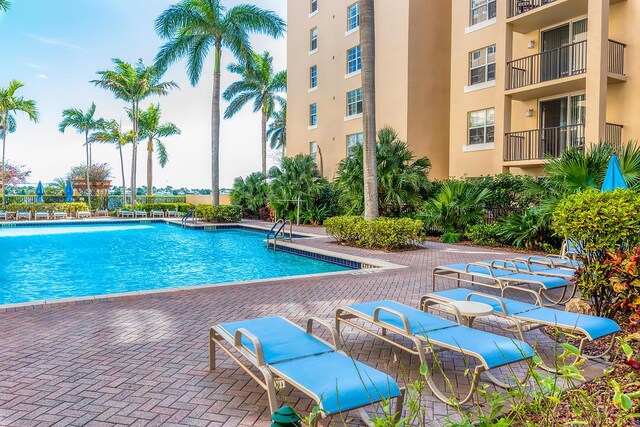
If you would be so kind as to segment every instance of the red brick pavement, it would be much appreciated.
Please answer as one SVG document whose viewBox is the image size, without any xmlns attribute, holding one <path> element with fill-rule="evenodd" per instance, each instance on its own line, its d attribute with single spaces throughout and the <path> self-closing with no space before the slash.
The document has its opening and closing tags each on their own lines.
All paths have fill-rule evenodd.
<svg viewBox="0 0 640 427">
<path fill-rule="evenodd" d="M 0 426 L 105 426 L 109 425 L 152 426 L 192 425 L 197 426 L 269 426 L 268 404 L 265 393 L 223 354 L 219 354 L 219 365 L 216 371 L 208 372 L 208 329 L 217 322 L 271 315 L 283 315 L 301 324 L 312 314 L 331 321 L 336 306 L 359 301 L 388 298 L 415 306 L 420 295 L 431 289 L 430 271 L 435 265 L 505 256 L 485 249 L 428 244 L 425 249 L 398 253 L 384 253 L 344 247 L 330 243 L 325 239 L 297 240 L 297 243 L 363 256 L 382 259 L 409 267 L 404 269 L 366 274 L 350 273 L 326 277 L 268 281 L 256 284 L 217 287 L 104 301 L 40 307 L 0 313 Z M 348 331 L 345 342 L 357 359 L 402 377 L 393 361 L 395 352 L 388 346 L 370 338 L 366 334 Z M 454 373 L 464 371 L 464 361 L 454 354 L 442 353 L 441 358 L 454 382 L 464 389 L 467 380 Z M 450 410 L 429 394 L 423 399 L 435 425 L 439 425 Z M 310 401 L 287 389 L 283 397 L 303 412 L 310 408 Z M 398 360 L 402 366 L 410 368 L 414 375 L 419 363 L 415 358 L 400 353 Z"/>
</svg>

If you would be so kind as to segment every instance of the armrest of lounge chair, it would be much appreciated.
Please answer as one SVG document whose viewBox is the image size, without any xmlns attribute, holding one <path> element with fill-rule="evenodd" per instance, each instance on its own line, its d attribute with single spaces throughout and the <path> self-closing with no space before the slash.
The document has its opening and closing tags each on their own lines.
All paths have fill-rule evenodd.
<svg viewBox="0 0 640 427">
<path fill-rule="evenodd" d="M 473 262 L 475 263 L 468 263 L 465 268 L 465 272 L 469 274 L 473 274 L 473 272 L 469 271 L 471 266 L 480 267 L 486 269 L 488 275 L 492 276 L 490 277 L 494 277 L 494 275 L 493 268 L 485 264 L 481 263 L 477 263 Z"/>
<path fill-rule="evenodd" d="M 428 295 L 423 295 L 420 300 L 419 306 L 421 310 L 427 312 L 428 307 L 429 303 L 431 303 L 446 306 L 453 314 L 456 318 L 456 323 L 461 324 L 463 319 L 462 315 L 459 310 L 456 306 L 448 302 L 435 298 L 431 297 Z"/>
<path fill-rule="evenodd" d="M 395 316 L 399 317 L 402 321 L 405 331 L 408 335 L 412 335 L 412 332 L 408 318 L 402 313 L 398 311 L 385 307 L 380 306 L 375 308 L 373 314 L 373 321 L 380 323 L 387 323 L 383 321 L 380 321 L 379 317 L 381 311 L 386 312 Z M 389 325 L 392 326 L 394 325 Z"/>
<path fill-rule="evenodd" d="M 306 327 L 306 331 L 308 334 L 318 337 L 313 332 L 313 324 L 315 323 L 319 324 L 329 330 L 331 334 L 333 342 L 333 346 L 336 350 L 340 350 L 342 346 L 340 338 L 338 332 L 332 325 L 325 321 L 316 317 L 310 317 L 307 321 Z"/>
<path fill-rule="evenodd" d="M 244 350 L 249 352 L 254 353 L 257 361 L 257 366 L 260 367 L 265 365 L 265 361 L 263 348 L 262 344 L 258 338 L 254 335 L 244 328 L 240 328 L 235 331 L 234 338 L 234 347 L 240 350 L 244 349 Z M 243 344 L 242 339 L 243 337 L 249 340 L 253 345 L 255 352 Z"/>
<path fill-rule="evenodd" d="M 483 294 L 475 292 L 471 292 L 466 297 L 467 301 L 472 301 L 472 297 L 475 296 L 482 299 L 490 299 L 498 303 L 504 315 L 509 316 L 510 314 L 504 302 L 501 298 L 491 295 L 487 294 Z"/>
</svg>

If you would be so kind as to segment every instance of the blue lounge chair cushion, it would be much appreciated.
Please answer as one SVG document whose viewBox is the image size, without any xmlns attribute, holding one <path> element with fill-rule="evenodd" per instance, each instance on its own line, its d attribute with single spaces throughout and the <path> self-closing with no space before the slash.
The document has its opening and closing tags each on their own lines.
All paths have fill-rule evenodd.
<svg viewBox="0 0 640 427">
<path fill-rule="evenodd" d="M 393 398 L 400 395 L 400 391 L 396 382 L 389 376 L 373 368 L 358 362 L 339 352 L 330 352 L 322 354 L 283 362 L 272 365 L 272 369 L 299 386 L 307 390 L 317 397 L 321 407 L 330 415 L 372 404 L 386 398 Z"/>
<path fill-rule="evenodd" d="M 440 296 L 446 299 L 457 301 L 463 301 L 467 300 L 468 295 L 473 293 L 470 299 L 473 301 L 481 302 L 490 305 L 496 313 L 502 313 L 503 311 L 501 306 L 494 298 L 488 298 L 477 295 L 475 291 L 463 288 L 457 288 L 443 291 L 435 292 L 434 295 Z M 509 315 L 513 315 L 540 308 L 539 306 L 514 300 L 504 298 L 500 298 L 505 306 Z"/>
<path fill-rule="evenodd" d="M 263 347 L 265 363 L 270 364 L 293 359 L 310 356 L 332 351 L 333 348 L 317 339 L 281 317 L 267 317 L 263 318 L 224 323 L 219 326 L 226 330 L 232 338 L 230 341 L 233 345 L 233 338 L 237 329 L 244 328 L 259 339 Z M 244 337 L 242 341 L 243 345 L 255 353 L 254 346 L 250 340 Z"/>
<path fill-rule="evenodd" d="M 518 318 L 535 322 L 540 322 L 557 326 L 562 329 L 576 329 L 582 331 L 592 340 L 594 340 L 620 331 L 619 325 L 611 319 L 570 312 L 562 311 L 544 307 L 539 307 L 538 309 L 518 314 Z"/>
<path fill-rule="evenodd" d="M 400 312 L 406 316 L 409 322 L 411 332 L 414 334 L 421 332 L 445 328 L 453 327 L 457 325 L 456 323 L 411 307 L 389 300 L 360 303 L 349 305 L 350 308 L 373 318 L 374 312 L 377 307 L 385 307 Z M 395 315 L 382 310 L 379 315 L 379 321 L 383 322 L 398 328 L 404 330 L 402 319 Z"/>
<path fill-rule="evenodd" d="M 574 260 L 557 256 L 532 256 L 525 259 L 535 263 L 540 263 L 549 265 L 553 262 L 556 267 L 563 267 L 574 268 L 582 265 L 582 262 L 578 260 Z"/>
<path fill-rule="evenodd" d="M 495 267 L 500 268 L 512 269 L 517 268 L 521 272 L 530 272 L 536 274 L 541 274 L 555 276 L 560 276 L 568 278 L 572 278 L 575 274 L 575 270 L 567 268 L 552 268 L 548 266 L 539 264 L 530 264 L 520 261 L 511 261 L 496 260 L 485 262 L 488 264 L 493 264 Z"/>
<path fill-rule="evenodd" d="M 436 267 L 439 269 L 445 269 L 449 270 L 463 274 L 473 274 L 477 275 L 490 276 L 492 271 L 494 277 L 500 277 L 508 275 L 512 273 L 512 272 L 505 270 L 493 268 L 492 270 L 489 266 L 484 266 L 469 264 L 460 263 L 456 264 L 452 264 Z"/>
<path fill-rule="evenodd" d="M 502 280 L 513 282 L 522 283 L 533 283 L 541 285 L 544 289 L 551 289 L 562 288 L 567 286 L 567 282 L 564 278 L 537 275 L 529 273 L 514 273 L 501 277 Z"/>
</svg>

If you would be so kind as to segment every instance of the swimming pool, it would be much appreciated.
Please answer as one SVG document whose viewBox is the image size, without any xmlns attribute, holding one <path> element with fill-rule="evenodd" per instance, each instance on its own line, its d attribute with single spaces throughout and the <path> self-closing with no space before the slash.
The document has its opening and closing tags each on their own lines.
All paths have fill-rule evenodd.
<svg viewBox="0 0 640 427">
<path fill-rule="evenodd" d="M 149 222 L 136 224 L 108 224 L 22 226 L 0 229 L 0 304 L 15 303 L 182 287 L 321 273 L 344 271 L 347 267 L 266 248 L 264 232 L 235 229 L 213 230 L 209 231 L 186 229 L 173 225 Z"/>
</svg>

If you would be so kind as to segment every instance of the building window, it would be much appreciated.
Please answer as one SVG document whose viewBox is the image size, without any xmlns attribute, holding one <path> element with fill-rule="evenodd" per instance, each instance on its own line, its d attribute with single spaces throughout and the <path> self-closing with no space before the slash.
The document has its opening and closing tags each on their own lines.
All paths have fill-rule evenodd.
<svg viewBox="0 0 640 427">
<path fill-rule="evenodd" d="M 470 14 L 470 25 L 474 25 L 494 18 L 496 17 L 496 0 L 470 0 L 471 9 Z"/>
<path fill-rule="evenodd" d="M 361 114 L 363 112 L 362 97 L 362 89 L 361 88 L 354 90 L 347 93 L 347 116 L 352 116 L 357 114 Z"/>
<path fill-rule="evenodd" d="M 357 133 L 355 134 L 347 135 L 346 140 L 347 138 L 347 155 L 352 155 L 356 146 L 364 144 L 363 143 L 363 133 Z"/>
<path fill-rule="evenodd" d="M 310 51 L 314 51 L 317 50 L 318 46 L 318 32 L 317 27 L 314 27 L 310 32 Z"/>
<path fill-rule="evenodd" d="M 359 45 L 352 48 L 347 51 L 347 74 L 350 74 L 360 70 L 362 65 L 361 58 L 361 49 Z"/>
<path fill-rule="evenodd" d="M 496 47 L 494 45 L 474 51 L 470 53 L 469 78 L 469 85 L 473 85 L 495 80 L 496 64 L 495 65 Z"/>
<path fill-rule="evenodd" d="M 310 147 L 309 150 L 310 155 L 314 162 L 317 164 L 317 143 L 315 142 L 310 142 L 309 147 Z"/>
<path fill-rule="evenodd" d="M 468 115 L 468 132 L 469 134 L 468 143 L 470 145 L 492 143 L 494 142 L 494 131 L 495 109 L 493 108 L 470 112 Z"/>
<path fill-rule="evenodd" d="M 318 7 L 318 1 L 316 0 L 310 0 L 310 13 L 313 13 L 317 11 Z"/>
<path fill-rule="evenodd" d="M 358 3 L 355 3 L 348 7 L 348 11 L 347 15 L 348 17 L 348 21 L 347 30 L 350 31 L 354 30 L 359 27 L 360 23 L 360 11 Z"/>
<path fill-rule="evenodd" d="M 318 65 L 313 65 L 315 66 L 310 67 L 310 88 L 313 89 L 317 87 L 318 85 L 317 66 Z"/>
<path fill-rule="evenodd" d="M 316 126 L 317 124 L 317 107 L 316 103 L 314 103 L 310 105 L 309 112 L 309 125 L 312 126 Z"/>
</svg>

